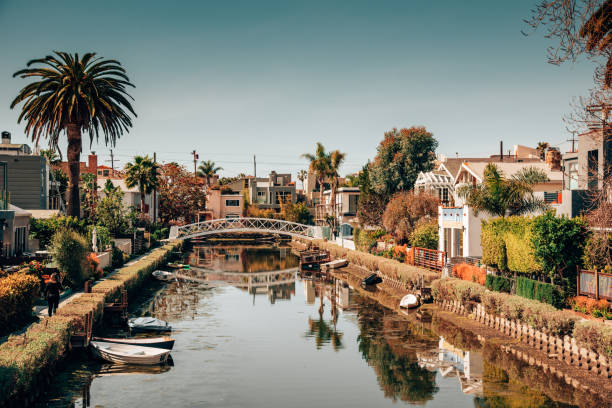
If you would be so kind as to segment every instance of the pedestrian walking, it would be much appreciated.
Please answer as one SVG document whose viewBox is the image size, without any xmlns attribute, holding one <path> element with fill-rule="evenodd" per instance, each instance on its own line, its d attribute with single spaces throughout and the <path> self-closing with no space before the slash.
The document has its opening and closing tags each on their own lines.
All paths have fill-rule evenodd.
<svg viewBox="0 0 612 408">
<path fill-rule="evenodd" d="M 48 315 L 51 316 L 56 313 L 59 305 L 60 293 L 63 288 L 57 273 L 52 273 L 49 280 L 46 285 L 46 296 L 48 304 Z"/>
</svg>

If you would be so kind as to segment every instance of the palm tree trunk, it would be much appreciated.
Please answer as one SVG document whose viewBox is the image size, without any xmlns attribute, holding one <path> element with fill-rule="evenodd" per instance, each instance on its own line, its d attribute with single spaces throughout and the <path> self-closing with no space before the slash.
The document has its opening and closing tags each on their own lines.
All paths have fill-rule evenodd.
<svg viewBox="0 0 612 408">
<path fill-rule="evenodd" d="M 141 196 L 140 197 L 140 205 L 141 213 L 144 213 L 145 211 L 145 192 L 143 188 L 140 191 Z"/>
<path fill-rule="evenodd" d="M 323 178 L 319 179 L 320 198 L 320 203 L 319 201 L 320 207 L 324 212 L 324 206 L 323 195 L 324 197 L 323 191 L 324 193 Z M 324 216 L 324 214 L 320 214 L 323 216 Z"/>
<path fill-rule="evenodd" d="M 67 126 L 67 134 L 68 142 L 67 155 L 69 168 L 68 175 L 69 179 L 68 194 L 68 204 L 67 211 L 68 215 L 80 218 L 80 192 L 79 188 L 80 176 L 80 156 L 82 148 L 82 142 L 80 126 L 75 123 L 69 123 Z"/>
</svg>

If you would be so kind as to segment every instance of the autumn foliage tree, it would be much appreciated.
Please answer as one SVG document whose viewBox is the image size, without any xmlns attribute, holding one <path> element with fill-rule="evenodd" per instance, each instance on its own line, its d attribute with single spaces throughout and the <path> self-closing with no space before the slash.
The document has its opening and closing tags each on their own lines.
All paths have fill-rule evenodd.
<svg viewBox="0 0 612 408">
<path fill-rule="evenodd" d="M 439 199 L 431 195 L 425 193 L 415 194 L 411 191 L 403 191 L 395 194 L 388 203 L 382 217 L 383 224 L 386 230 L 393 235 L 398 243 L 403 243 L 408 242 L 411 234 L 415 226 L 419 220 L 436 217 L 438 211 Z"/>
<path fill-rule="evenodd" d="M 194 179 L 193 174 L 188 171 L 182 166 L 175 163 L 169 163 L 160 167 L 159 172 L 159 186 L 158 190 L 159 196 L 159 215 L 162 223 L 167 224 L 174 222 L 192 222 L 196 220 L 197 212 L 205 208 L 206 199 L 206 195 L 201 185 Z"/>
<path fill-rule="evenodd" d="M 370 181 L 373 191 L 388 197 L 399 191 L 407 191 L 412 189 L 419 173 L 429 171 L 433 169 L 435 154 L 438 142 L 433 138 L 433 134 L 429 132 L 423 127 L 412 127 L 399 130 L 395 128 L 384 134 L 384 138 L 377 148 L 377 155 L 369 170 Z"/>
</svg>

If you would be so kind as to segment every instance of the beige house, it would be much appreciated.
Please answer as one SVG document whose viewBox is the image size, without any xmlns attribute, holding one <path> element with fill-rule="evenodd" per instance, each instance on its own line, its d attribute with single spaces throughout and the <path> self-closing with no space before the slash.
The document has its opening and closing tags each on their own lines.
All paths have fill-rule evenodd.
<svg viewBox="0 0 612 408">
<path fill-rule="evenodd" d="M 207 191 L 206 211 L 201 212 L 200 222 L 201 221 L 213 219 L 232 218 L 238 218 L 242 215 L 244 203 L 244 198 L 240 192 L 231 190 L 229 189 L 225 190 L 213 187 Z"/>
<path fill-rule="evenodd" d="M 356 219 L 358 202 L 360 191 L 359 187 L 342 187 L 337 189 L 335 197 L 335 203 L 332 207 L 331 198 L 331 190 L 325 190 L 323 194 L 323 203 L 317 204 L 315 216 L 315 224 L 320 225 L 327 225 L 326 221 L 326 217 L 332 215 L 334 207 L 337 220 L 337 225 L 348 224 L 355 224 L 359 221 Z"/>
</svg>

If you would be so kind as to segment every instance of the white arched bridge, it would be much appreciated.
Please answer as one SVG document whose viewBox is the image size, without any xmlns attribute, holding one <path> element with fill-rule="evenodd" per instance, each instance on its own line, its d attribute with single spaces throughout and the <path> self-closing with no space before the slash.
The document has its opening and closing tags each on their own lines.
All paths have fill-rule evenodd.
<svg viewBox="0 0 612 408">
<path fill-rule="evenodd" d="M 283 234 L 297 237 L 308 238 L 315 238 L 315 226 L 306 225 L 282 220 L 263 218 L 256 218 L 244 217 L 242 218 L 234 218 L 210 220 L 181 226 L 172 226 L 170 231 L 169 238 L 172 239 L 180 238 L 184 239 L 224 233 L 240 233 L 251 232 L 260 233 Z"/>
</svg>

